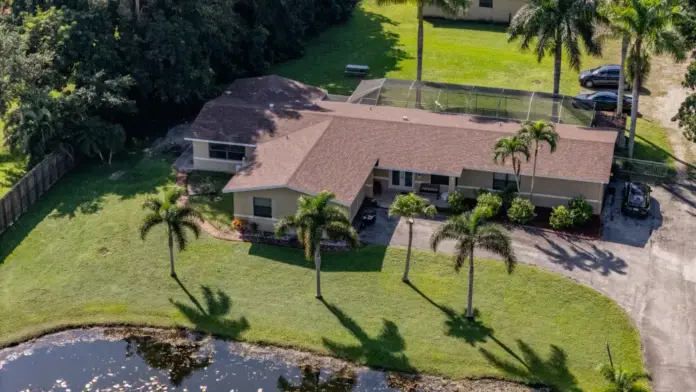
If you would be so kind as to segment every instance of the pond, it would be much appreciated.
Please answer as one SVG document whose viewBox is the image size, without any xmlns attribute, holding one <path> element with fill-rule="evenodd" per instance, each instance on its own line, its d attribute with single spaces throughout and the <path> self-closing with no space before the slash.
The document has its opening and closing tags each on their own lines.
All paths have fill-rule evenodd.
<svg viewBox="0 0 696 392">
<path fill-rule="evenodd" d="M 287 391 L 300 392 L 395 391 L 401 390 L 391 386 L 389 374 L 350 365 L 340 360 L 329 358 L 317 359 L 310 354 L 225 341 L 180 331 L 116 328 L 112 329 L 94 328 L 58 333 L 0 351 L 0 391 L 54 391 L 69 392 L 92 391 L 251 391 L 256 392 Z"/>
</svg>

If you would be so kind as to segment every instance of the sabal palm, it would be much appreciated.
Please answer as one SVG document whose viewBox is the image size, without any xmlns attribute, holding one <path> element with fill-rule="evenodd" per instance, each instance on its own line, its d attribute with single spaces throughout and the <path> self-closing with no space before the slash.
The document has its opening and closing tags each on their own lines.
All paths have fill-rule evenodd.
<svg viewBox="0 0 696 392">
<path fill-rule="evenodd" d="M 522 160 L 529 161 L 529 147 L 526 140 L 518 136 L 512 136 L 499 139 L 494 146 L 493 153 L 493 160 L 497 163 L 499 162 L 505 164 L 508 159 L 510 159 L 512 164 L 515 175 L 515 179 L 518 193 L 521 191 L 520 176 Z"/>
<path fill-rule="evenodd" d="M 161 224 L 164 225 L 168 236 L 168 242 L 170 261 L 170 276 L 176 277 L 173 248 L 175 241 L 180 251 L 184 251 L 188 243 L 188 238 L 186 234 L 186 230 L 191 231 L 197 239 L 200 234 L 200 228 L 197 222 L 201 217 L 198 211 L 189 206 L 180 205 L 178 201 L 183 192 L 181 188 L 175 187 L 167 189 L 164 193 L 162 199 L 150 197 L 143 203 L 143 208 L 150 212 L 146 215 L 140 228 L 140 234 L 143 241 L 151 229 Z"/>
<path fill-rule="evenodd" d="M 408 275 L 410 267 L 411 251 L 412 245 L 414 218 L 421 216 L 434 216 L 437 212 L 435 207 L 428 204 L 428 200 L 412 192 L 405 195 L 397 195 L 394 201 L 389 208 L 389 216 L 397 215 L 405 218 L 409 228 L 409 234 L 405 268 L 402 278 L 403 283 L 409 281 Z"/>
<path fill-rule="evenodd" d="M 487 223 L 479 211 L 475 210 L 451 218 L 435 230 L 430 239 L 430 245 L 434 252 L 443 240 L 451 239 L 456 241 L 455 252 L 455 268 L 458 272 L 468 258 L 469 274 L 468 298 L 466 318 L 474 318 L 473 305 L 474 253 L 476 248 L 481 248 L 498 255 L 502 257 L 507 266 L 508 273 L 512 273 L 517 262 L 510 237 L 506 233 L 498 224 Z"/>
<path fill-rule="evenodd" d="M 644 59 L 646 53 L 658 55 L 667 53 L 679 61 L 685 59 L 685 47 L 683 38 L 674 29 L 673 22 L 680 17 L 678 3 L 674 0 L 627 0 L 625 4 L 620 4 L 610 9 L 608 16 L 616 27 L 625 31 L 631 35 L 633 44 L 630 50 L 630 57 L 639 60 Z M 633 156 L 639 101 L 639 94 L 644 65 L 642 61 L 632 61 L 631 65 L 632 79 L 632 97 L 631 120 L 629 139 L 629 157 Z"/>
<path fill-rule="evenodd" d="M 415 4 L 417 8 L 418 36 L 417 37 L 417 69 L 416 80 L 420 82 L 422 78 L 423 40 L 423 10 L 425 6 L 436 6 L 446 13 L 454 15 L 464 12 L 468 7 L 470 3 L 470 0 L 377 0 L 377 5 L 380 6 L 410 4 Z M 420 103 L 419 99 L 417 102 Z"/>
<path fill-rule="evenodd" d="M 533 196 L 537 162 L 539 149 L 546 143 L 549 147 L 549 152 L 552 153 L 556 150 L 558 142 L 560 138 L 558 134 L 555 130 L 554 125 L 547 121 L 540 120 L 533 122 L 527 121 L 522 124 L 522 128 L 518 132 L 518 136 L 533 145 L 534 154 L 533 157 L 533 163 L 532 178 L 530 186 L 529 200 L 531 201 Z"/>
<path fill-rule="evenodd" d="M 587 52 L 592 55 L 600 55 L 602 49 L 599 41 L 595 39 L 595 31 L 596 3 L 591 0 L 530 0 L 520 8 L 511 21 L 508 31 L 508 41 L 520 40 L 520 46 L 523 51 L 529 50 L 533 46 L 539 62 L 548 54 L 554 56 L 554 67 L 553 94 L 560 94 L 560 80 L 563 49 L 565 49 L 571 68 L 579 71 L 581 63 L 581 40 Z"/>
<path fill-rule="evenodd" d="M 619 368 L 617 369 L 607 364 L 605 364 L 600 366 L 599 370 L 603 377 L 608 383 L 610 384 L 603 389 L 604 392 L 648 392 L 650 389 L 638 384 L 642 381 L 650 381 L 651 379 L 650 375 L 645 372 L 626 372 Z"/>
<path fill-rule="evenodd" d="M 323 236 L 327 235 L 331 240 L 344 240 L 352 248 L 359 247 L 359 238 L 348 217 L 341 209 L 330 203 L 334 196 L 331 192 L 322 191 L 318 196 L 301 196 L 298 200 L 298 209 L 295 215 L 288 216 L 280 220 L 275 227 L 276 235 L 283 236 L 289 228 L 296 230 L 298 239 L 305 249 L 305 256 L 308 261 L 314 260 L 316 275 L 316 299 L 322 299 L 320 278 L 321 260 L 321 251 L 320 243 Z"/>
</svg>

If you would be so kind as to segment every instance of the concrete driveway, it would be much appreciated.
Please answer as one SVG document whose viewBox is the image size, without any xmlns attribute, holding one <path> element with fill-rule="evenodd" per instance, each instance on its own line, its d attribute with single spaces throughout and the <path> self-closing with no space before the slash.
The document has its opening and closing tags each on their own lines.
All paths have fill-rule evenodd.
<svg viewBox="0 0 696 392">
<path fill-rule="evenodd" d="M 653 203 L 651 217 L 645 220 L 628 218 L 620 214 L 620 191 L 610 207 L 605 208 L 605 227 L 602 241 L 590 241 L 560 236 L 556 234 L 537 230 L 516 229 L 511 232 L 520 262 L 536 265 L 567 276 L 588 285 L 609 296 L 628 311 L 641 332 L 644 359 L 653 379 L 652 387 L 655 392 L 677 392 L 696 391 L 696 184 L 687 183 L 653 187 Z M 402 246 L 407 246 L 408 230 L 406 223 L 388 218 L 385 210 L 380 210 L 377 225 L 364 231 L 361 236 L 366 242 Z M 428 250 L 428 241 L 433 229 L 441 223 L 436 220 L 419 219 L 414 226 L 414 247 Z M 444 243 L 438 251 L 453 252 L 453 243 Z M 494 257 L 479 251 L 479 257 Z"/>
</svg>

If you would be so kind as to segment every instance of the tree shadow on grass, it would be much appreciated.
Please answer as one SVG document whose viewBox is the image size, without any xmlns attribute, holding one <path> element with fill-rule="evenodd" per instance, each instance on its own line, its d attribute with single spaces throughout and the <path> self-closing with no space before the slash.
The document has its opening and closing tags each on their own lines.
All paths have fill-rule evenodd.
<svg viewBox="0 0 696 392">
<path fill-rule="evenodd" d="M 247 319 L 243 316 L 235 320 L 227 317 L 231 309 L 232 303 L 230 298 L 227 294 L 220 290 L 215 292 L 210 288 L 206 286 L 201 286 L 205 307 L 189 292 L 181 282 L 176 279 L 194 306 L 170 299 L 170 301 L 190 322 L 194 324 L 196 329 L 212 333 L 228 339 L 236 339 L 245 331 L 250 327 Z"/>
<path fill-rule="evenodd" d="M 360 342 L 356 345 L 347 345 L 335 342 L 326 338 L 322 339 L 325 347 L 334 355 L 354 361 L 363 363 L 371 367 L 391 369 L 408 372 L 415 372 L 403 351 L 406 347 L 405 342 L 399 331 L 398 326 L 390 320 L 383 320 L 383 326 L 379 335 L 375 337 L 370 336 L 350 317 L 339 308 L 323 300 L 321 301 L 327 308 L 350 333 Z"/>
<path fill-rule="evenodd" d="M 357 250 L 348 252 L 322 252 L 322 263 L 321 268 L 322 272 L 377 272 L 382 270 L 386 250 L 386 246 L 368 246 Z M 252 243 L 249 249 L 249 254 L 271 260 L 310 269 L 314 269 L 314 262 L 306 260 L 303 249 L 267 245 Z"/>
</svg>

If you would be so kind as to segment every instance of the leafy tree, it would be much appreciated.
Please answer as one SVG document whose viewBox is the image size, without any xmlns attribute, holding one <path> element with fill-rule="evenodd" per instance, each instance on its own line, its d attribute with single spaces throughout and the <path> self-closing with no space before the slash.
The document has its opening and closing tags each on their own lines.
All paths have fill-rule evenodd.
<svg viewBox="0 0 696 392">
<path fill-rule="evenodd" d="M 609 384 L 601 391 L 608 392 L 647 392 L 651 390 L 640 383 L 643 381 L 648 381 L 652 380 L 650 375 L 645 372 L 627 372 L 620 368 L 617 369 L 607 364 L 604 364 L 599 366 L 598 370 L 602 376 Z"/>
<path fill-rule="evenodd" d="M 505 164 L 509 157 L 512 164 L 517 188 L 517 192 L 521 192 L 520 183 L 520 176 L 522 160 L 529 161 L 529 143 L 524 139 L 518 136 L 511 136 L 498 139 L 493 149 L 493 162 Z"/>
<path fill-rule="evenodd" d="M 406 283 L 409 282 L 408 273 L 409 273 L 412 244 L 414 219 L 420 216 L 434 216 L 437 212 L 435 207 L 428 204 L 428 200 L 412 192 L 405 195 L 397 195 L 394 201 L 389 208 L 389 216 L 397 215 L 405 218 L 409 228 L 409 236 L 405 267 L 402 281 Z"/>
<path fill-rule="evenodd" d="M 641 77 L 645 69 L 646 55 L 659 55 L 665 53 L 670 55 L 679 61 L 685 59 L 684 40 L 675 29 L 673 23 L 681 17 L 679 8 L 674 0 L 627 0 L 626 4 L 621 4 L 612 9 L 610 17 L 616 27 L 631 34 L 633 43 L 629 56 L 635 60 L 629 62 L 632 74 L 632 97 L 631 120 L 629 139 L 629 158 L 633 157 L 639 102 L 639 94 L 642 81 Z"/>
<path fill-rule="evenodd" d="M 189 206 L 183 206 L 179 205 L 178 200 L 183 194 L 183 189 L 176 187 L 172 187 L 165 191 L 162 199 L 150 197 L 143 203 L 143 209 L 149 210 L 148 214 L 144 217 L 140 230 L 141 239 L 144 240 L 151 229 L 161 224 L 166 226 L 165 228 L 167 233 L 170 262 L 170 276 L 176 277 L 174 262 L 174 242 L 176 242 L 180 251 L 184 251 L 189 241 L 185 230 L 191 231 L 197 239 L 200 234 L 200 228 L 197 221 L 202 218 L 200 213 L 196 210 Z"/>
<path fill-rule="evenodd" d="M 316 298 L 322 300 L 320 275 L 321 265 L 321 239 L 325 235 L 334 240 L 343 240 L 352 248 L 356 248 L 360 245 L 358 234 L 352 226 L 350 220 L 343 211 L 336 206 L 330 204 L 331 200 L 335 197 L 332 193 L 324 191 L 315 196 L 301 196 L 298 200 L 298 209 L 295 215 L 288 216 L 280 220 L 275 227 L 276 235 L 283 236 L 289 228 L 296 230 L 298 239 L 305 249 L 305 256 L 308 261 L 314 260 L 316 275 Z"/>
<path fill-rule="evenodd" d="M 689 64 L 685 79 L 682 83 L 683 86 L 691 90 L 691 94 L 682 103 L 677 114 L 672 119 L 672 121 L 678 121 L 679 126 L 683 129 L 683 134 L 688 141 L 696 142 L 696 65 L 696 61 Z"/>
<path fill-rule="evenodd" d="M 565 49 L 571 69 L 579 70 L 581 65 L 581 40 L 588 54 L 597 56 L 601 55 L 602 49 L 600 42 L 595 38 L 596 30 L 595 23 L 597 16 L 596 2 L 585 0 L 531 0 L 520 8 L 511 21 L 508 31 L 508 41 L 520 39 L 520 50 L 527 51 L 533 46 L 539 62 L 547 55 L 554 55 L 554 70 L 553 93 L 560 94 L 560 80 L 563 49 Z"/>
<path fill-rule="evenodd" d="M 522 128 L 518 132 L 518 136 L 527 141 L 528 144 L 533 144 L 534 150 L 533 165 L 532 178 L 530 186 L 529 200 L 531 201 L 533 197 L 536 172 L 537 161 L 539 149 L 545 144 L 549 146 L 549 152 L 551 153 L 555 152 L 560 137 L 556 131 L 553 124 L 547 121 L 539 120 L 535 122 L 527 121 L 522 124 Z"/>
<path fill-rule="evenodd" d="M 453 217 L 437 228 L 432 235 L 430 241 L 431 248 L 435 251 L 440 243 L 444 240 L 451 239 L 456 241 L 455 252 L 455 269 L 458 273 L 468 258 L 469 272 L 468 302 L 466 316 L 470 319 L 474 318 L 473 304 L 474 256 L 475 248 L 481 248 L 501 256 L 507 267 L 508 273 L 512 273 L 517 261 L 510 238 L 500 226 L 486 222 L 479 212 L 469 212 Z"/>
</svg>

